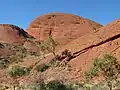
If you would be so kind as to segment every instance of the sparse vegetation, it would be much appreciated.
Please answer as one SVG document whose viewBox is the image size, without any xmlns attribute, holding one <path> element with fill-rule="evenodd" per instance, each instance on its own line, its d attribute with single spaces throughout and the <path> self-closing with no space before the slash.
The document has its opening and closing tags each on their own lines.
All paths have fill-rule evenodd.
<svg viewBox="0 0 120 90">
<path fill-rule="evenodd" d="M 58 66 L 60 62 L 55 58 L 53 58 L 48 64 L 49 66 L 53 66 L 54 67 Z"/>
<path fill-rule="evenodd" d="M 96 84 L 94 83 L 82 83 L 70 84 L 66 84 L 60 81 L 56 80 L 52 80 L 52 81 L 46 83 L 44 82 L 40 83 L 42 82 L 39 83 L 36 83 L 28 85 L 19 85 L 14 88 L 15 89 L 7 87 L 8 89 L 13 90 L 110 90 L 108 86 L 106 81 L 101 83 Z M 120 90 L 120 82 L 118 79 L 118 82 L 114 82 L 113 80 L 113 84 L 114 88 L 111 90 Z M 3 89 L 1 90 L 6 90 L 7 89 Z M 1 89 L 1 86 L 0 88 Z"/>
<path fill-rule="evenodd" d="M 16 63 L 23 62 L 23 59 L 28 56 L 30 55 L 31 56 L 39 56 L 40 54 L 36 52 L 32 51 L 30 51 L 26 49 L 21 45 L 16 45 L 4 43 L 2 43 L 2 46 L 6 47 L 4 48 L 3 47 L 3 52 L 4 50 L 5 49 L 6 52 L 8 49 L 8 53 L 6 55 L 2 54 L 0 56 L 0 69 L 8 68 L 9 66 L 10 65 Z"/>
<path fill-rule="evenodd" d="M 45 52 L 47 51 L 53 53 L 54 57 L 56 55 L 55 52 L 56 47 L 58 44 L 53 38 L 51 34 L 48 36 L 48 40 L 46 41 L 41 42 L 41 46 L 40 44 L 42 52 L 46 53 Z"/>
<path fill-rule="evenodd" d="M 49 67 L 55 67 L 59 65 L 59 61 L 55 58 L 53 58 L 49 63 L 45 64 L 41 64 L 37 66 L 36 65 L 36 70 L 39 72 L 43 72 L 47 70 Z"/>
<path fill-rule="evenodd" d="M 92 78 L 96 76 L 99 70 L 97 67 L 93 67 L 93 69 L 92 67 L 90 71 L 85 73 L 85 76 L 86 80 L 90 80 Z"/>
<path fill-rule="evenodd" d="M 46 90 L 45 85 L 46 84 L 42 84 L 36 83 L 34 84 L 33 84 L 21 86 L 18 87 L 18 90 Z"/>
<path fill-rule="evenodd" d="M 88 73 L 85 74 L 91 78 L 97 75 L 98 72 L 102 71 L 102 73 L 105 77 L 107 79 L 113 79 L 117 77 L 120 71 L 120 67 L 119 63 L 118 63 L 116 58 L 113 56 L 109 54 L 106 54 L 102 57 L 104 58 L 97 58 L 94 60 L 93 67 Z"/>
<path fill-rule="evenodd" d="M 16 65 L 9 67 L 9 68 L 8 72 L 11 77 L 20 77 L 24 75 L 28 75 L 30 73 L 30 69 L 26 67 L 22 67 L 17 65 Z"/>
<path fill-rule="evenodd" d="M 65 85 L 61 82 L 57 80 L 52 80 L 54 81 L 51 81 L 47 83 L 39 83 L 41 84 L 38 83 L 25 86 L 19 86 L 19 89 L 21 90 L 25 90 L 23 89 L 27 90 L 25 89 L 30 90 L 76 90 L 74 89 L 73 89 L 69 86 Z"/>
<path fill-rule="evenodd" d="M 4 62 L 0 61 L 0 69 L 2 69 L 6 68 L 6 64 Z"/>
<path fill-rule="evenodd" d="M 94 60 L 93 67 L 90 71 L 85 74 L 85 76 L 87 80 L 91 80 L 91 78 L 92 78 L 97 75 L 98 75 L 98 74 L 100 71 L 105 78 L 107 82 L 108 87 L 109 85 L 110 90 L 112 90 L 112 85 L 113 87 L 112 82 L 113 80 L 117 80 L 118 76 L 120 72 L 120 65 L 117 61 L 117 59 L 113 56 L 109 54 L 106 54 L 102 57 L 104 58 L 97 58 Z"/>
<path fill-rule="evenodd" d="M 37 71 L 39 72 L 43 72 L 49 68 L 50 66 L 46 64 L 41 64 L 43 65 L 38 65 L 36 68 Z"/>
<path fill-rule="evenodd" d="M 3 69 L 8 67 L 9 61 L 3 58 L 0 58 L 0 69 Z"/>
<path fill-rule="evenodd" d="M 46 84 L 46 90 L 71 90 L 67 88 L 62 82 L 55 80 L 54 81 L 50 81 L 50 82 Z"/>
</svg>

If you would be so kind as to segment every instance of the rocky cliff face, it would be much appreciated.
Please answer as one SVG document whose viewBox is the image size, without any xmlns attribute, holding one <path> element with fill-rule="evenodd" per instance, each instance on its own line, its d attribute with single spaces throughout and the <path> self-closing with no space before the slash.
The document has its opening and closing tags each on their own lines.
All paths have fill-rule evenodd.
<svg viewBox="0 0 120 90">
<path fill-rule="evenodd" d="M 23 40 L 24 42 L 26 38 L 31 37 L 31 36 L 26 33 L 28 32 L 26 32 L 21 28 L 17 26 L 9 24 L 0 24 L 0 42 L 8 43 L 12 44 L 10 43 L 23 43 Z"/>
<path fill-rule="evenodd" d="M 66 44 L 71 41 L 86 34 L 87 33 L 91 32 L 96 31 L 96 29 L 101 27 L 103 26 L 93 21 L 86 19 L 85 18 L 70 14 L 58 13 L 51 13 L 49 14 L 45 14 L 47 15 L 40 16 L 33 21 L 30 25 L 27 30 L 28 33 L 33 36 L 39 40 L 46 40 L 51 30 L 51 32 L 52 36 L 58 41 L 62 44 Z"/>
<path fill-rule="evenodd" d="M 79 80 L 84 76 L 84 72 L 88 71 L 92 66 L 93 60 L 94 59 L 97 57 L 101 56 L 107 53 L 109 53 L 118 58 L 119 63 L 120 62 L 119 57 L 120 59 L 120 19 L 117 20 L 110 23 L 105 26 L 98 28 L 94 29 L 90 27 L 88 29 L 89 23 L 93 22 L 88 20 L 85 22 L 87 22 L 87 26 L 86 23 L 79 24 L 74 24 L 74 27 L 79 26 L 78 27 L 78 29 L 76 28 L 72 29 L 73 31 L 71 37 L 72 38 L 72 36 L 77 31 L 78 31 L 75 35 L 77 36 L 73 39 L 69 39 L 68 36 L 70 36 L 71 35 L 66 36 L 66 37 L 62 38 L 63 32 L 62 35 L 58 35 L 58 37 L 62 37 L 57 40 L 57 41 L 62 40 L 71 40 L 67 42 L 67 45 L 66 45 L 61 48 L 57 50 L 56 49 L 57 54 L 61 55 L 62 52 L 66 49 L 70 50 L 71 53 L 72 51 L 73 57 L 68 63 L 72 68 L 77 68 L 78 71 L 80 71 L 80 72 L 76 72 L 73 70 L 71 79 L 74 78 L 75 80 Z M 68 26 L 72 28 L 73 28 L 73 26 L 71 26 L 71 23 L 67 24 L 65 22 L 66 27 Z M 49 77 L 52 77 L 55 74 L 53 74 L 50 76 L 49 71 L 46 75 Z M 55 32 L 52 32 L 53 36 L 57 39 L 57 35 L 55 37 L 54 33 Z M 87 20 L 85 19 L 81 18 L 82 21 Z M 90 26 L 94 27 L 95 23 Z M 30 29 L 34 32 L 35 29 Z M 60 74 L 61 77 L 63 75 L 59 73 L 61 72 L 57 72 Z M 68 77 L 67 80 L 69 77 L 67 73 L 66 77 Z M 69 31 L 68 29 L 64 29 L 64 30 L 68 30 L 69 33 Z M 40 19 L 41 21 L 41 17 L 39 17 Z M 34 21 L 33 23 L 30 25 L 33 25 Z M 62 20 L 61 18 L 59 21 Z M 51 59 L 46 58 L 49 60 Z M 42 19 L 44 17 L 43 15 Z M 36 21 L 38 19 L 37 17 Z M 58 31 L 62 29 L 62 28 L 60 29 Z M 36 30 L 38 29 L 37 27 Z M 28 31 L 30 30 L 29 28 Z M 48 56 L 51 57 L 53 56 Z M 70 20 L 69 18 L 68 20 Z M 73 20 L 75 20 L 74 18 Z M 83 24 L 83 28 L 82 26 Z M 84 33 L 83 31 L 84 29 Z M 57 31 L 56 33 L 58 33 Z M 59 33 L 61 33 L 60 31 Z M 65 31 L 64 33 L 66 33 Z M 44 33 L 43 35 L 45 35 Z M 43 37 L 42 39 L 44 39 Z M 65 77 L 65 75 L 63 76 Z"/>
<path fill-rule="evenodd" d="M 71 42 L 67 45 L 63 47 L 64 48 L 60 50 L 63 51 L 65 49 L 71 50 L 70 51 L 74 53 L 75 58 L 71 59 L 70 63 L 72 63 L 70 64 L 76 67 L 81 68 L 86 71 L 87 70 L 91 67 L 92 63 L 94 58 L 98 57 L 107 53 L 110 53 L 118 58 L 119 61 L 120 55 L 120 19 L 117 20 L 101 28 L 97 29 L 97 31 L 92 33 L 89 33 L 83 36 L 78 38 L 75 40 Z"/>
<path fill-rule="evenodd" d="M 40 51 L 37 45 L 39 44 L 35 42 L 37 41 L 30 35 L 21 28 L 17 26 L 9 24 L 0 24 L 0 40 L 1 46 L 5 44 L 4 49 L 2 46 L 0 49 L 0 56 L 4 56 L 6 53 L 6 56 L 9 56 L 13 55 L 13 57 L 15 53 L 20 52 L 20 50 L 16 51 L 13 49 L 17 48 L 13 46 L 16 45 L 17 45 L 22 48 L 21 50 L 23 49 L 24 51 L 24 49 L 35 52 L 39 52 Z"/>
<path fill-rule="evenodd" d="M 46 78 L 47 78 L 46 80 L 50 78 L 57 78 L 59 77 L 67 79 L 65 80 L 70 80 L 71 82 L 75 80 L 75 81 L 79 81 L 84 78 L 85 72 L 90 70 L 92 68 L 94 59 L 98 57 L 102 56 L 106 54 L 111 54 L 117 58 L 118 62 L 120 62 L 120 29 L 120 19 L 114 21 L 103 27 L 96 30 L 96 32 L 87 33 L 87 34 L 74 40 L 61 48 L 60 49 L 56 51 L 58 55 L 62 56 L 62 54 L 65 49 L 69 50 L 72 54 L 72 59 L 71 57 L 68 62 L 66 63 L 72 67 L 72 69 L 69 73 L 65 74 L 67 72 L 64 72 L 64 76 L 62 71 L 58 71 L 52 70 L 52 75 L 48 70 L 47 74 L 45 73 Z M 49 55 L 47 59 L 46 57 L 46 60 L 50 60 L 49 58 L 53 56 L 51 55 Z M 68 59 L 66 59 L 70 57 L 66 57 L 61 61 L 68 60 Z M 100 78 L 99 78 L 100 80 L 102 79 Z M 96 80 L 97 82 L 97 79 Z"/>
</svg>

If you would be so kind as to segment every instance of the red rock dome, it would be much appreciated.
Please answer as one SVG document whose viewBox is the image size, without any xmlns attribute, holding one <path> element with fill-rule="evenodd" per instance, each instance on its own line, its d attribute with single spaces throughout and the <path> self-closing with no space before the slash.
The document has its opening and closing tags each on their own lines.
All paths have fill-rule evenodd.
<svg viewBox="0 0 120 90">
<path fill-rule="evenodd" d="M 81 17 L 76 15 L 60 13 L 52 13 L 48 14 L 45 14 L 47 15 L 40 16 L 33 21 L 30 25 L 27 30 L 28 33 L 33 36 L 39 40 L 46 40 L 51 29 L 52 36 L 56 39 L 56 40 L 62 44 L 65 44 L 81 36 L 85 35 L 85 34 L 93 31 L 102 26 L 102 25 L 99 24 L 95 22 Z"/>
</svg>

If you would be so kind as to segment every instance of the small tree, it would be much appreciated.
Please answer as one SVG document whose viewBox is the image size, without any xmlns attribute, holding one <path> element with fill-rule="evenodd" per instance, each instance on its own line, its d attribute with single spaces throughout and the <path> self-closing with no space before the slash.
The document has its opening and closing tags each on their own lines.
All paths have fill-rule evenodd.
<svg viewBox="0 0 120 90">
<path fill-rule="evenodd" d="M 49 34 L 48 39 L 48 40 L 41 43 L 41 48 L 42 52 L 44 52 L 45 54 L 46 50 L 49 52 L 53 53 L 54 56 L 56 56 L 55 51 L 56 47 L 58 44 L 53 38 L 51 34 Z"/>
<path fill-rule="evenodd" d="M 48 44 L 50 48 L 49 51 L 53 53 L 55 57 L 55 54 L 56 56 L 55 51 L 56 47 L 58 44 L 53 38 L 51 34 L 48 36 Z"/>
</svg>

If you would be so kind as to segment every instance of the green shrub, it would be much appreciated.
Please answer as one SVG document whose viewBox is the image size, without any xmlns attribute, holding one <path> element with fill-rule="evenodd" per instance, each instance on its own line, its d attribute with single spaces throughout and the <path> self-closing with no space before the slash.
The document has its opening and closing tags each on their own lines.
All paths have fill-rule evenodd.
<svg viewBox="0 0 120 90">
<path fill-rule="evenodd" d="M 103 75 L 104 75 L 106 79 L 113 79 L 117 77 L 120 72 L 120 67 L 119 63 L 118 63 L 116 58 L 113 56 L 109 54 L 106 54 L 102 57 L 104 58 L 97 58 L 94 60 L 93 67 L 90 71 L 85 74 L 85 75 L 87 78 L 91 78 L 97 75 L 98 71 L 100 72 L 101 71 Z"/>
<path fill-rule="evenodd" d="M 30 73 L 30 69 L 26 67 L 21 67 L 17 65 L 10 67 L 8 72 L 10 76 L 15 77 L 20 77 L 24 75 L 28 75 Z"/>
<path fill-rule="evenodd" d="M 107 79 L 113 79 L 117 77 L 120 72 L 120 67 L 119 63 L 118 63 L 116 58 L 114 56 L 107 54 L 105 55 L 104 55 L 102 60 L 100 62 L 98 59 L 98 67 L 102 72 L 103 70 L 103 74 L 106 78 Z"/>
<path fill-rule="evenodd" d="M 45 85 L 46 84 L 42 84 L 36 83 L 34 84 L 27 85 L 21 86 L 19 86 L 18 90 L 46 90 Z"/>
<path fill-rule="evenodd" d="M 56 55 L 55 51 L 56 49 L 56 45 L 57 47 L 59 43 L 55 41 L 50 33 L 49 32 L 48 40 L 46 41 L 41 42 L 40 49 L 41 47 L 41 51 L 45 53 L 47 51 L 53 53 L 54 57 Z"/>
<path fill-rule="evenodd" d="M 3 69 L 8 67 L 9 61 L 5 60 L 0 60 L 0 69 Z"/>
<path fill-rule="evenodd" d="M 92 67 L 90 71 L 85 73 L 86 80 L 89 80 L 95 76 L 96 76 L 99 70 L 97 67 L 93 67 L 93 69 Z"/>
<path fill-rule="evenodd" d="M 41 82 L 43 83 L 39 82 L 41 83 L 36 83 L 28 85 L 23 85 L 19 86 L 19 90 L 79 90 L 77 89 L 72 89 L 72 87 L 68 85 L 65 85 L 61 82 L 57 80 L 52 80 L 54 81 L 51 81 L 47 83 Z"/>
<path fill-rule="evenodd" d="M 50 82 L 46 84 L 46 90 L 71 90 L 69 89 L 61 82 L 54 80 L 52 81 L 50 81 Z"/>
<path fill-rule="evenodd" d="M 29 51 L 28 54 L 30 54 L 32 56 L 39 56 L 39 53 L 33 51 Z"/>
<path fill-rule="evenodd" d="M 46 64 L 41 64 L 43 65 L 38 65 L 36 68 L 37 71 L 39 72 L 43 72 L 49 68 L 50 66 Z"/>
<path fill-rule="evenodd" d="M 6 64 L 4 62 L 0 61 L 0 69 L 2 69 L 6 68 Z"/>
<path fill-rule="evenodd" d="M 55 67 L 59 65 L 59 61 L 57 59 L 53 58 L 48 64 L 50 66 L 51 66 Z"/>
<path fill-rule="evenodd" d="M 36 70 L 39 72 L 44 72 L 45 71 L 50 67 L 56 67 L 57 66 L 59 62 L 55 59 L 52 59 L 49 63 L 45 64 L 43 64 L 36 66 Z"/>
<path fill-rule="evenodd" d="M 105 77 L 107 83 L 107 87 L 108 86 L 110 90 L 112 90 L 113 86 L 113 82 L 111 81 L 115 80 L 116 81 L 120 72 L 120 65 L 117 61 L 117 59 L 113 56 L 109 54 L 106 54 L 102 57 L 104 58 L 97 58 L 94 60 L 93 67 L 89 72 L 85 73 L 86 80 L 89 80 L 95 76 L 99 74 L 96 73 L 101 72 L 104 77 Z"/>
</svg>

